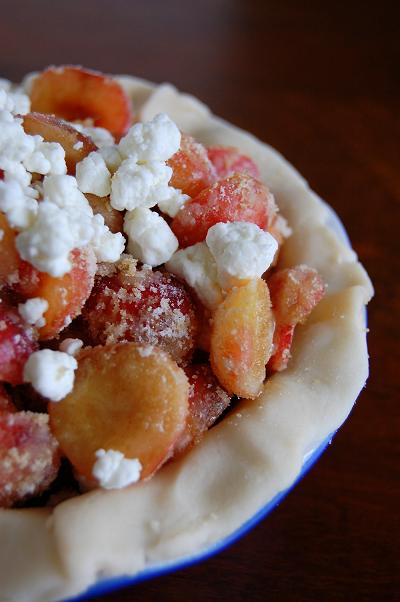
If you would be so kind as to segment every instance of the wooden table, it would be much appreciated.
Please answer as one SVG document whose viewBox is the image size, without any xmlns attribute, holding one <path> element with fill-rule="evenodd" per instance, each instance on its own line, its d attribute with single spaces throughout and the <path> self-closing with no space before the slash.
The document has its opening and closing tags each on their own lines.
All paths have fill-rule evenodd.
<svg viewBox="0 0 400 602">
<path fill-rule="evenodd" d="M 192 568 L 101 597 L 98 602 L 211 600 L 248 601 L 275 600 L 387 601 L 400 599 L 399 566 L 399 366 L 398 359 L 400 286 L 399 282 L 400 120 L 400 82 L 399 3 L 390 1 L 334 3 L 282 1 L 210 0 L 188 2 L 153 0 L 142 1 L 110 0 L 12 2 L 1 1 L 1 73 L 16 81 L 26 72 L 49 64 L 77 63 L 111 72 L 133 73 L 155 81 L 170 81 L 208 103 L 214 112 L 266 140 L 282 152 L 309 181 L 313 188 L 332 205 L 344 222 L 354 246 L 376 285 L 376 296 L 369 308 L 371 376 L 351 415 L 324 456 L 281 506 L 253 531 L 220 555 Z"/>
</svg>

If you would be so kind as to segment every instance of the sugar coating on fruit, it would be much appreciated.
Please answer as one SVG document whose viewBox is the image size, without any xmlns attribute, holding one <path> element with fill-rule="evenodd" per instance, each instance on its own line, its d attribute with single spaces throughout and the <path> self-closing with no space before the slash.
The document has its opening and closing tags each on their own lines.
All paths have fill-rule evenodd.
<svg viewBox="0 0 400 602">
<path fill-rule="evenodd" d="M 24 381 L 31 384 L 36 391 L 45 397 L 55 402 L 59 401 L 72 391 L 74 380 L 74 372 L 78 366 L 76 360 L 70 355 L 63 352 L 47 349 L 43 349 L 31 354 L 24 367 Z"/>
<path fill-rule="evenodd" d="M 170 185 L 180 190 L 191 197 L 194 197 L 204 189 L 212 185 L 216 180 L 216 174 L 213 166 L 208 157 L 206 148 L 192 137 L 183 133 L 181 137 L 180 149 L 174 154 L 168 162 L 168 165 L 173 169 L 173 173 Z"/>
<path fill-rule="evenodd" d="M 205 242 L 201 242 L 186 248 L 176 251 L 166 265 L 167 270 L 185 281 L 189 286 L 193 288 L 200 300 L 208 309 L 213 310 L 223 301 L 223 294 L 219 283 L 217 265 L 214 258 Z"/>
<path fill-rule="evenodd" d="M 122 156 L 126 158 L 131 157 L 141 162 L 158 161 L 167 161 L 180 148 L 181 135 L 179 130 L 175 123 L 164 113 L 160 113 L 153 118 L 150 122 L 138 123 L 132 126 L 126 136 L 121 139 L 119 143 L 118 148 Z"/>
<path fill-rule="evenodd" d="M 83 316 L 88 325 L 93 344 L 109 344 L 125 341 L 133 341 L 142 346 L 153 346 L 160 347 L 166 351 L 179 363 L 185 362 L 192 354 L 198 327 L 194 303 L 184 285 L 171 274 L 151 270 L 150 266 L 143 266 L 141 270 L 136 270 L 131 260 L 128 265 L 119 263 L 114 274 L 97 279 L 91 295 L 83 309 Z"/>
<path fill-rule="evenodd" d="M 49 419 L 48 414 L 25 412 L 6 412 L 0 416 L 0 506 L 8 507 L 33 495 L 37 495 L 46 490 L 57 475 L 60 460 L 57 441 L 50 431 L 48 423 Z"/>
<path fill-rule="evenodd" d="M 128 236 L 128 251 L 137 259 L 153 267 L 163 264 L 169 260 L 178 247 L 178 241 L 166 221 L 156 212 L 146 208 L 138 208 L 133 211 L 127 212 L 124 219 L 124 231 Z"/>
<path fill-rule="evenodd" d="M 257 224 L 262 230 L 267 230 L 275 217 L 277 209 L 273 196 L 265 185 L 252 177 L 245 174 L 235 174 L 217 181 L 213 186 L 206 188 L 188 202 L 176 216 L 172 222 L 171 226 L 181 245 L 185 247 L 205 240 L 209 228 L 220 222 L 249 222 Z"/>
<path fill-rule="evenodd" d="M 255 224 L 246 222 L 234 222 L 232 223 L 218 223 L 210 228 L 206 237 L 206 243 L 212 254 L 217 265 L 219 283 L 223 289 L 228 290 L 237 283 L 237 280 L 246 280 L 260 277 L 271 265 L 278 248 L 278 243 L 271 235 L 260 228 Z"/>
<path fill-rule="evenodd" d="M 49 306 L 48 301 L 45 299 L 38 297 L 33 298 L 29 299 L 24 303 L 19 303 L 18 308 L 19 313 L 24 320 L 29 324 L 36 326 L 40 328 L 46 324 L 46 321 L 43 314 L 45 313 Z"/>
<path fill-rule="evenodd" d="M 100 487 L 107 489 L 119 489 L 125 487 L 138 481 L 140 477 L 142 466 L 140 462 L 137 458 L 131 459 L 125 458 L 123 453 L 116 450 L 109 449 L 109 450 L 100 449 L 95 452 L 96 460 L 93 466 L 92 474 L 97 481 Z"/>
<path fill-rule="evenodd" d="M 90 193 L 101 197 L 109 195 L 111 190 L 110 181 L 111 183 L 111 175 L 107 167 L 103 157 L 99 152 L 94 151 L 77 164 L 76 169 L 76 179 L 80 190 L 84 193 Z"/>
</svg>

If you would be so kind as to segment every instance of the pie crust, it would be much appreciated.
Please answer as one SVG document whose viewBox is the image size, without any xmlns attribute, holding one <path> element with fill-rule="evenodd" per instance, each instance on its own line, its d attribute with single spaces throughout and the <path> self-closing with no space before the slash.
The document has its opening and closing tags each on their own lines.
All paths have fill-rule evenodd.
<svg viewBox="0 0 400 602">
<path fill-rule="evenodd" d="M 45 602 L 67 598 L 82 592 L 97 580 L 120 575 L 133 575 L 145 569 L 200 553 L 235 531 L 279 492 L 291 485 L 300 471 L 305 456 L 339 427 L 348 415 L 368 375 L 368 361 L 364 307 L 373 294 L 371 282 L 356 255 L 331 227 L 331 212 L 294 168 L 279 153 L 249 134 L 212 115 L 206 106 L 168 84 L 157 86 L 133 77 L 121 76 L 119 80 L 132 98 L 142 120 L 148 120 L 161 111 L 168 113 L 181 129 L 207 144 L 235 145 L 255 160 L 265 181 L 273 192 L 283 215 L 287 218 L 293 233 L 284 245 L 279 262 L 281 268 L 303 263 L 318 269 L 328 286 L 326 295 L 304 325 L 296 329 L 292 357 L 288 369 L 269 378 L 261 396 L 253 401 L 242 401 L 231 414 L 209 431 L 203 441 L 182 458 L 167 465 L 150 480 L 123 490 L 97 490 L 63 502 L 55 508 L 0 510 L 0 602 Z"/>
</svg>

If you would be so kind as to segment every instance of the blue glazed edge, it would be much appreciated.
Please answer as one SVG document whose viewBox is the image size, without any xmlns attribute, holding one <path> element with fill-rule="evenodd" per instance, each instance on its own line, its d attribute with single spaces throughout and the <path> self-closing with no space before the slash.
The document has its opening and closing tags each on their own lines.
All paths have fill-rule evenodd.
<svg viewBox="0 0 400 602">
<path fill-rule="evenodd" d="M 91 586 L 82 594 L 63 602 L 83 602 L 95 596 L 102 595 L 154 578 L 188 567 L 205 560 L 222 551 L 244 536 L 271 512 L 279 504 L 307 473 L 316 462 L 331 442 L 337 431 L 334 431 L 318 445 L 306 459 L 298 476 L 288 488 L 280 492 L 235 531 L 217 543 L 197 554 L 143 570 L 133 576 L 129 575 L 102 580 Z M 327 224 L 339 237 L 345 245 L 351 248 L 351 243 L 347 233 L 341 221 L 333 209 L 321 199 L 319 199 L 328 210 Z M 367 314 L 365 310 L 365 321 L 367 321 Z"/>
<path fill-rule="evenodd" d="M 304 463 L 299 474 L 293 483 L 286 489 L 280 492 L 235 531 L 216 544 L 214 544 L 200 553 L 174 561 L 143 570 L 133 576 L 124 576 L 107 579 L 99 582 L 91 586 L 82 594 L 78 596 L 64 601 L 65 602 L 83 602 L 95 596 L 102 595 L 154 578 L 156 578 L 168 573 L 180 570 L 206 560 L 230 546 L 244 536 L 268 515 L 273 509 L 277 507 L 280 503 L 313 466 L 331 442 L 336 432 L 336 431 L 328 436 L 310 455 Z"/>
</svg>

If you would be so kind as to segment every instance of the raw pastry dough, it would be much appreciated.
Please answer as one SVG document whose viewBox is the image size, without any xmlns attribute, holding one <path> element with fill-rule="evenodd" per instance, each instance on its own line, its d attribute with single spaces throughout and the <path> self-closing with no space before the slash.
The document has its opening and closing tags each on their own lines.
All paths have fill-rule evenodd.
<svg viewBox="0 0 400 602">
<path fill-rule="evenodd" d="M 265 181 L 274 193 L 282 213 L 288 220 L 293 233 L 284 246 L 280 261 L 282 267 L 305 263 L 318 269 L 328 286 L 328 293 L 304 325 L 296 329 L 292 359 L 287 370 L 276 374 L 266 382 L 263 394 L 255 401 L 244 401 L 224 420 L 208 432 L 202 443 L 182 458 L 165 467 L 151 480 L 124 490 L 106 491 L 98 490 L 62 503 L 54 509 L 0 510 L 0 602 L 46 602 L 76 595 L 100 578 L 126 574 L 132 575 L 147 568 L 199 553 L 236 530 L 279 492 L 288 487 L 299 473 L 305 455 L 339 427 L 347 416 L 368 375 L 368 364 L 364 306 L 373 294 L 372 284 L 355 254 L 330 228 L 331 213 L 292 166 L 274 150 L 248 134 L 212 115 L 204 104 L 166 84 L 157 87 L 140 79 L 124 76 L 119 79 L 131 96 L 142 120 L 148 120 L 161 111 L 167 112 L 180 128 L 206 144 L 235 145 L 255 160 Z"/>
</svg>

